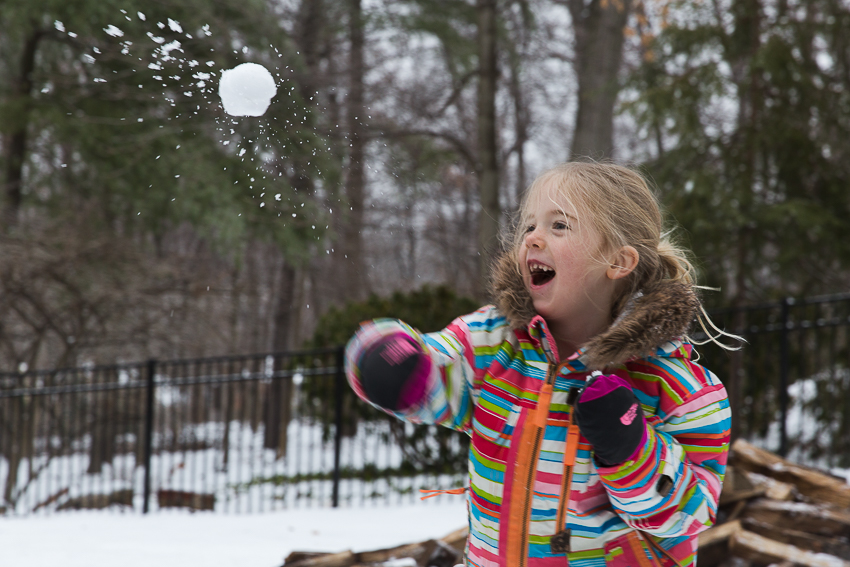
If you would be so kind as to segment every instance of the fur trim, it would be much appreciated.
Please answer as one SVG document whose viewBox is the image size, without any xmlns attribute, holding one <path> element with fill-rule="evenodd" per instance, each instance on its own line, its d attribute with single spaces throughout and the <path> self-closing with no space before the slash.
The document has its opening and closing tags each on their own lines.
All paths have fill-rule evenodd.
<svg viewBox="0 0 850 567">
<path fill-rule="evenodd" d="M 700 301 L 692 285 L 665 280 L 633 298 L 611 327 L 588 342 L 583 360 L 589 371 L 622 364 L 631 359 L 646 356 L 668 341 L 684 336 L 699 311 Z M 506 317 L 512 329 L 526 328 L 536 314 L 531 299 L 516 265 L 509 253 L 505 253 L 495 262 L 491 284 L 491 291 L 496 306 Z"/>
<path fill-rule="evenodd" d="M 524 284 L 518 265 L 509 252 L 501 254 L 494 264 L 491 273 L 490 291 L 494 303 L 501 313 L 505 315 L 512 329 L 520 329 L 528 326 L 536 314 L 531 298 Z"/>
</svg>

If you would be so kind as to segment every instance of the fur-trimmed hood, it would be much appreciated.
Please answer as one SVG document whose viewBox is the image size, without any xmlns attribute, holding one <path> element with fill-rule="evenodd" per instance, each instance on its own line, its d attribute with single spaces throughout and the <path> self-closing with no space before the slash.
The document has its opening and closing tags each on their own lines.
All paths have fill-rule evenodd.
<svg viewBox="0 0 850 567">
<path fill-rule="evenodd" d="M 633 358 L 646 356 L 666 342 L 684 336 L 699 312 L 700 302 L 693 286 L 671 281 L 657 284 L 634 297 L 607 330 L 593 338 L 585 346 L 585 352 L 582 359 L 588 369 L 592 370 L 619 365 Z M 493 301 L 513 329 L 526 328 L 537 314 L 518 268 L 510 253 L 504 253 L 497 259 L 492 272 L 490 289 Z"/>
</svg>

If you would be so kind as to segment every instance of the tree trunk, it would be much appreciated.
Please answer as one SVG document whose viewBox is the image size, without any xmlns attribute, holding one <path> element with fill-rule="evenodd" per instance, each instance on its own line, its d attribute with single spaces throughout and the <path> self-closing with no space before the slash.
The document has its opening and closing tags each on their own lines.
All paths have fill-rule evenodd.
<svg viewBox="0 0 850 567">
<path fill-rule="evenodd" d="M 15 226 L 22 201 L 23 166 L 25 161 L 27 144 L 27 133 L 32 102 L 32 90 L 33 86 L 32 75 L 35 69 L 35 58 L 39 42 L 45 33 L 40 30 L 33 30 L 25 41 L 21 55 L 19 73 L 12 86 L 11 105 L 15 106 L 12 112 L 7 112 L 7 116 L 12 118 L 6 137 L 5 150 L 6 172 L 4 185 L 5 207 L 3 211 L 3 223 L 7 230 Z"/>
<path fill-rule="evenodd" d="M 496 0 L 477 0 L 479 73 L 477 118 L 478 122 L 478 172 L 480 204 L 478 241 L 479 263 L 478 295 L 483 296 L 492 260 L 499 248 L 499 232 L 501 211 L 499 200 L 499 177 L 497 147 L 496 116 L 495 101 L 497 89 L 498 70 L 497 63 L 497 7 Z"/>
<path fill-rule="evenodd" d="M 24 401 L 22 397 L 7 398 L 6 410 L 12 406 L 8 413 L 9 417 L 4 431 L 5 441 L 0 448 L 7 459 L 8 469 L 3 495 L 4 504 L 14 511 L 16 500 L 15 490 L 18 482 L 18 473 L 22 456 L 22 441 L 16 431 L 22 422 L 23 407 Z"/>
<path fill-rule="evenodd" d="M 345 215 L 345 223 L 341 230 L 342 239 L 339 244 L 338 257 L 345 267 L 343 271 L 345 284 L 342 289 L 344 299 L 360 299 L 365 295 L 366 289 L 365 265 L 363 253 L 364 204 L 365 200 L 365 175 L 363 162 L 365 147 L 365 139 L 362 126 L 364 119 L 364 36 L 361 0 L 348 0 L 350 48 L 349 57 L 349 91 L 347 99 L 347 127 L 349 146 L 348 163 L 345 187 L 348 210 L 344 211 Z"/>
<path fill-rule="evenodd" d="M 294 349 L 295 332 L 300 304 L 296 290 L 299 278 L 297 269 L 284 260 L 281 264 L 278 284 L 280 292 L 275 314 L 273 344 L 273 350 L 278 353 Z M 285 456 L 287 447 L 286 429 L 291 418 L 292 394 L 292 377 L 272 378 L 264 414 L 264 448 L 276 449 L 278 457 Z M 274 359 L 274 369 L 279 370 L 281 365 L 285 363 L 286 359 Z"/>
<path fill-rule="evenodd" d="M 618 75 L 621 67 L 624 38 L 623 32 L 632 8 L 632 0 L 593 0 L 586 7 L 583 0 L 570 0 L 569 6 L 572 17 L 575 36 L 575 69 L 578 81 L 578 103 L 570 159 L 589 157 L 596 159 L 612 158 L 614 154 L 613 133 L 614 108 L 620 87 Z"/>
<path fill-rule="evenodd" d="M 300 340 L 300 318 L 304 277 L 304 270 L 283 257 L 280 263 L 276 284 L 278 291 L 278 301 L 275 309 L 272 348 L 274 352 L 290 351 L 297 347 Z M 299 6 L 294 37 L 305 64 L 304 72 L 298 77 L 300 95 L 305 105 L 316 98 L 318 82 L 317 78 L 320 59 L 320 45 L 325 23 L 324 16 L 325 5 L 323 0 L 302 0 Z M 278 458 L 285 456 L 287 449 L 287 428 L 292 416 L 293 383 L 291 378 L 272 378 L 264 408 L 264 448 L 275 449 Z M 314 195 L 315 186 L 309 175 L 306 160 L 299 157 L 294 164 L 294 174 L 289 176 L 291 185 L 305 200 Z M 288 359 L 275 358 L 273 370 L 280 370 Z"/>
<path fill-rule="evenodd" d="M 753 194 L 756 178 L 756 165 L 759 141 L 758 126 L 763 97 L 761 90 L 759 71 L 754 64 L 760 48 L 760 0 L 739 0 L 734 3 L 732 11 L 735 19 L 735 30 L 727 47 L 733 70 L 733 79 L 738 87 L 739 99 L 736 136 L 742 149 L 741 161 L 733 161 L 733 168 L 726 172 L 727 178 L 738 184 L 739 207 L 743 219 L 748 219 L 753 206 Z M 735 268 L 732 304 L 737 313 L 735 322 L 736 332 L 744 329 L 743 308 L 748 299 L 748 275 L 752 251 L 759 249 L 756 234 L 745 224 L 739 225 L 736 243 Z M 733 352 L 730 394 L 730 406 L 733 412 L 732 441 L 742 433 L 742 425 L 739 418 L 743 400 L 745 374 L 742 352 Z"/>
<path fill-rule="evenodd" d="M 514 202 L 517 203 L 521 201 L 526 187 L 526 169 L 524 148 L 529 137 L 528 133 L 530 120 L 528 104 L 524 99 L 522 87 L 522 56 L 515 45 L 511 50 L 509 59 L 511 76 L 510 85 L 511 96 L 514 108 L 515 149 L 517 158 L 516 191 Z"/>
</svg>

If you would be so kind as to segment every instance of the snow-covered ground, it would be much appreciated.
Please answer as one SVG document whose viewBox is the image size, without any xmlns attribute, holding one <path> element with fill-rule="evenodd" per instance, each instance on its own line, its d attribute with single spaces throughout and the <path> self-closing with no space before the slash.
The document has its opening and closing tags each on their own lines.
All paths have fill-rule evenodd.
<svg viewBox="0 0 850 567">
<path fill-rule="evenodd" d="M 92 512 L 71 512 L 21 518 L 0 518 L 0 565 L 35 567 L 279 567 L 290 551 L 367 551 L 443 536 L 467 524 L 464 497 L 453 497 L 451 501 L 434 504 L 425 503 L 391 507 L 370 506 L 333 509 L 329 508 L 297 509 L 260 514 L 182 513 L 162 512 L 145 516 L 136 513 Z"/>
</svg>

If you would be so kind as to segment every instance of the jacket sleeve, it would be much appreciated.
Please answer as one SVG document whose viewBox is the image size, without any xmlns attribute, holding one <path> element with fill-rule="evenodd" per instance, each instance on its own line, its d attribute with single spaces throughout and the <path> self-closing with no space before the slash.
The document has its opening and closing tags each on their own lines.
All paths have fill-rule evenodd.
<svg viewBox="0 0 850 567">
<path fill-rule="evenodd" d="M 726 465 L 730 436 L 731 415 L 725 389 L 714 374 L 685 358 L 649 358 L 630 371 L 636 384 L 635 392 L 644 407 L 646 415 L 656 414 L 647 420 L 647 442 L 631 459 L 615 467 L 602 467 L 598 470 L 615 510 L 631 526 L 659 537 L 693 536 L 714 524 Z M 640 388 L 640 382 L 654 384 L 658 397 L 648 394 L 653 388 Z"/>
<path fill-rule="evenodd" d="M 504 319 L 493 306 L 486 306 L 471 314 L 457 318 L 441 332 L 422 334 L 403 322 L 395 319 L 377 319 L 364 323 L 348 344 L 346 350 L 346 374 L 352 388 L 361 399 L 396 417 L 415 423 L 438 424 L 466 432 L 470 432 L 472 414 L 484 376 L 500 345 L 511 331 Z M 403 411 L 390 411 L 369 401 L 363 391 L 360 372 L 360 361 L 369 347 L 385 336 L 401 333 L 413 338 L 428 357 L 430 368 L 424 375 L 425 386 L 415 390 L 423 392 L 418 401 Z"/>
</svg>

